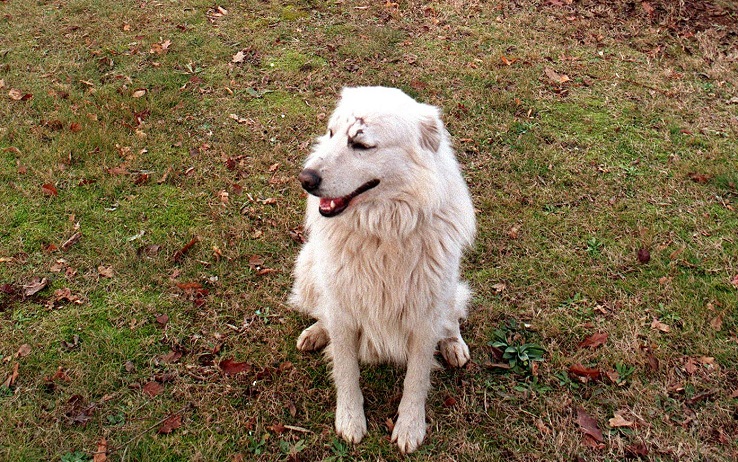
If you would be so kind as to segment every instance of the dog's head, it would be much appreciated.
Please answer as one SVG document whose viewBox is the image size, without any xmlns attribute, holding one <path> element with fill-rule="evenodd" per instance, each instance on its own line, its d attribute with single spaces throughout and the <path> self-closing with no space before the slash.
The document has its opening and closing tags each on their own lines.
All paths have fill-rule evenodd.
<svg viewBox="0 0 738 462">
<path fill-rule="evenodd" d="M 344 88 L 339 104 L 330 118 L 326 133 L 318 139 L 298 178 L 306 192 L 319 198 L 319 213 L 326 217 L 338 216 L 349 207 L 376 200 L 402 200 L 403 195 L 410 193 L 421 198 L 426 192 L 416 190 L 421 182 L 425 188 L 434 186 L 429 180 L 438 160 L 436 155 L 448 140 L 437 108 L 417 102 L 398 89 L 379 87 Z"/>
</svg>

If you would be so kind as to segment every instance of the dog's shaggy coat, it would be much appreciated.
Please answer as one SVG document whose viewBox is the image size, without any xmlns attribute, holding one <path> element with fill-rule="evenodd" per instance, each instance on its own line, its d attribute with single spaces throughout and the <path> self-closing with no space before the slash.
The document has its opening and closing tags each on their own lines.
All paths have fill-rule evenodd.
<svg viewBox="0 0 738 462">
<path fill-rule="evenodd" d="M 301 333 L 296 346 L 303 351 L 324 348 L 333 363 L 332 373 L 338 395 L 335 422 L 337 433 L 350 442 L 359 442 L 367 431 L 359 382 L 359 363 L 391 362 L 407 367 L 404 389 L 392 435 L 402 452 L 413 452 L 426 436 L 425 404 L 436 345 L 449 365 L 462 366 L 469 360 L 469 349 L 460 335 L 459 322 L 465 315 L 470 292 L 459 276 L 459 265 L 463 250 L 472 244 L 475 232 L 474 209 L 437 108 L 417 102 L 399 90 L 380 87 L 344 88 L 339 104 L 329 120 L 327 133 L 319 138 L 298 179 L 309 193 L 306 216 L 307 241 L 298 256 L 294 272 L 295 282 L 290 299 L 293 306 L 318 320 Z"/>
</svg>

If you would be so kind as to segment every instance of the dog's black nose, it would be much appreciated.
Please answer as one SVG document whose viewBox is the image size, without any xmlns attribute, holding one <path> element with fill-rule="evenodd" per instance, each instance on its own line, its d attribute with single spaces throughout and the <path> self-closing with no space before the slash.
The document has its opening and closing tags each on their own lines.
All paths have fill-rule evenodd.
<svg viewBox="0 0 738 462">
<path fill-rule="evenodd" d="M 298 179 L 303 187 L 307 192 L 312 192 L 316 190 L 319 186 L 322 180 L 321 176 L 316 170 L 310 169 L 305 169 L 298 175 Z"/>
</svg>

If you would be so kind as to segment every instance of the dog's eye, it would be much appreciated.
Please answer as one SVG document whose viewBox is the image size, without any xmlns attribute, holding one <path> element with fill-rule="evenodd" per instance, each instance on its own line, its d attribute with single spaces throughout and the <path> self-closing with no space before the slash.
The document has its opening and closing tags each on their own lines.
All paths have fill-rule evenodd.
<svg viewBox="0 0 738 462">
<path fill-rule="evenodd" d="M 349 144 L 352 149 L 357 150 L 369 150 L 374 148 L 377 146 L 370 146 L 360 142 L 352 142 Z"/>
</svg>

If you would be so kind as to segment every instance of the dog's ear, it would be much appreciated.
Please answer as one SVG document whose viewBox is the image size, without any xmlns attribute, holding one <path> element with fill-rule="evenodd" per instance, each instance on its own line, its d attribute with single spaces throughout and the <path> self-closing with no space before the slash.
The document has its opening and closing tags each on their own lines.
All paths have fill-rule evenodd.
<svg viewBox="0 0 738 462">
<path fill-rule="evenodd" d="M 441 143 L 442 131 L 443 130 L 442 123 L 437 115 L 430 115 L 423 118 L 420 122 L 420 143 L 423 148 L 434 152 L 438 151 Z"/>
</svg>

